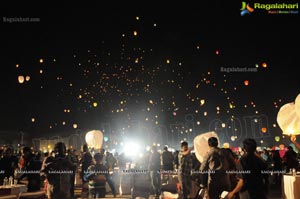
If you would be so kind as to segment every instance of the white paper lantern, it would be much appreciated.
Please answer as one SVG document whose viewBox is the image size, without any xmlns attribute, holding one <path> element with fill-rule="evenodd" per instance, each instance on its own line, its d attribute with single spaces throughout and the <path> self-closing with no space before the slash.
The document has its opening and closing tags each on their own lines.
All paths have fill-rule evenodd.
<svg viewBox="0 0 300 199">
<path fill-rule="evenodd" d="M 296 113 L 299 119 L 300 117 L 300 94 L 296 97 L 295 101 L 295 105 Z"/>
<path fill-rule="evenodd" d="M 204 157 L 207 153 L 209 151 L 208 140 L 211 137 L 216 137 L 218 141 L 219 145 L 220 144 L 218 136 L 218 135 L 213 131 L 205 133 L 204 133 L 195 137 L 194 140 L 194 148 L 197 159 L 201 162 L 203 162 L 203 159 Z"/>
<path fill-rule="evenodd" d="M 18 81 L 20 84 L 24 83 L 24 79 L 25 81 L 24 76 L 20 76 L 22 75 L 18 76 Z"/>
<path fill-rule="evenodd" d="M 281 129 L 284 135 L 300 135 L 300 120 L 296 112 L 295 104 L 293 103 L 288 103 L 284 105 L 280 108 L 280 109 L 277 116 L 277 122 Z"/>
<path fill-rule="evenodd" d="M 101 149 L 103 142 L 103 133 L 99 130 L 91 130 L 93 131 L 89 131 L 85 136 L 86 143 L 87 143 L 89 147 L 91 147 L 95 149 Z"/>
</svg>

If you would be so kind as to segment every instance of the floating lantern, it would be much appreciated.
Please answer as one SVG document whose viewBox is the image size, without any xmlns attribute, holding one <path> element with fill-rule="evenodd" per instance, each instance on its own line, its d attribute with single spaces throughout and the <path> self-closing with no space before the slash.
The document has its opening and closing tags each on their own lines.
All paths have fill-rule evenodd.
<svg viewBox="0 0 300 199">
<path fill-rule="evenodd" d="M 262 133 L 266 133 L 267 132 L 267 128 L 266 127 L 262 127 L 261 129 Z"/>
<path fill-rule="evenodd" d="M 18 76 L 18 81 L 20 84 L 24 83 L 24 79 L 25 81 L 24 76 Z"/>
<path fill-rule="evenodd" d="M 89 131 L 85 136 L 85 140 L 86 142 L 89 146 L 90 147 L 97 149 L 100 149 L 102 147 L 103 141 L 103 133 L 99 130 L 91 130 L 93 131 Z"/>
<path fill-rule="evenodd" d="M 300 120 L 296 112 L 295 104 L 293 103 L 287 103 L 281 107 L 277 115 L 277 121 L 284 135 L 299 135 L 300 133 Z"/>
</svg>

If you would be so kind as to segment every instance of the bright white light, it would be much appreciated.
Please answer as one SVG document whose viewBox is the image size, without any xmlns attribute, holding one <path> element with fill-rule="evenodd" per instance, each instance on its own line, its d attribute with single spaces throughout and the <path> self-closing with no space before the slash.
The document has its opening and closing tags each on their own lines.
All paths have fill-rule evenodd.
<svg viewBox="0 0 300 199">
<path fill-rule="evenodd" d="M 136 142 L 132 142 L 130 143 L 126 143 L 124 146 L 123 151 L 124 149 L 124 154 L 127 156 L 133 157 L 138 155 L 139 149 L 140 151 L 140 147 Z"/>
<path fill-rule="evenodd" d="M 147 146 L 146 149 L 146 151 L 150 151 L 151 147 L 149 146 Z"/>
</svg>

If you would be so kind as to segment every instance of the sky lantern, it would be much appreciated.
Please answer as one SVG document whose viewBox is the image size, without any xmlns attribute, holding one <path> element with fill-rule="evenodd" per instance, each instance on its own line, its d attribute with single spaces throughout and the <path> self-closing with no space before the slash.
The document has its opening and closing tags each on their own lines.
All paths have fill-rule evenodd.
<svg viewBox="0 0 300 199">
<path fill-rule="evenodd" d="M 197 158 L 200 162 L 203 162 L 203 159 L 204 157 L 207 153 L 209 151 L 208 140 L 210 137 L 216 137 L 218 141 L 218 143 L 220 143 L 218 135 L 213 131 L 205 133 L 199 135 L 195 137 L 193 141 L 194 145 L 195 154 Z"/>
<path fill-rule="evenodd" d="M 43 63 L 45 61 L 42 59 L 43 58 L 39 59 L 39 63 Z"/>
<path fill-rule="evenodd" d="M 29 81 L 30 80 L 30 76 L 26 76 L 25 79 L 27 81 Z"/>
<path fill-rule="evenodd" d="M 265 62 L 263 62 L 262 65 L 263 68 L 266 68 L 267 67 L 267 63 Z"/>
<path fill-rule="evenodd" d="M 18 76 L 18 81 L 20 84 L 24 83 L 24 76 L 20 76 L 22 75 Z"/>
<path fill-rule="evenodd" d="M 133 31 L 133 35 L 136 36 L 138 35 L 138 32 L 137 31 Z"/>
<path fill-rule="evenodd" d="M 98 105 L 98 103 L 97 102 L 93 102 L 93 107 L 97 107 Z"/>
<path fill-rule="evenodd" d="M 278 142 L 280 141 L 280 136 L 275 136 L 275 141 Z"/>
<path fill-rule="evenodd" d="M 89 147 L 91 147 L 95 149 L 100 149 L 102 147 L 103 141 L 103 133 L 99 130 L 94 130 L 87 132 L 85 136 L 85 140 Z"/>
<path fill-rule="evenodd" d="M 300 117 L 300 94 L 298 94 L 297 98 L 296 96 L 295 105 L 296 113 L 299 119 Z"/>
<path fill-rule="evenodd" d="M 300 120 L 296 112 L 295 103 L 291 102 L 293 103 L 288 103 L 282 106 L 279 111 L 277 115 L 277 122 L 283 133 L 283 134 L 288 135 L 300 135 Z"/>
<path fill-rule="evenodd" d="M 266 127 L 262 127 L 261 129 L 262 133 L 266 133 L 267 132 L 267 128 Z"/>
<path fill-rule="evenodd" d="M 75 129 L 79 126 L 77 124 L 73 124 L 73 128 Z"/>
<path fill-rule="evenodd" d="M 203 99 L 200 100 L 200 104 L 202 107 L 205 103 L 205 100 Z"/>
<path fill-rule="evenodd" d="M 249 84 L 249 80 L 245 80 L 244 83 L 245 86 L 248 86 Z"/>
</svg>

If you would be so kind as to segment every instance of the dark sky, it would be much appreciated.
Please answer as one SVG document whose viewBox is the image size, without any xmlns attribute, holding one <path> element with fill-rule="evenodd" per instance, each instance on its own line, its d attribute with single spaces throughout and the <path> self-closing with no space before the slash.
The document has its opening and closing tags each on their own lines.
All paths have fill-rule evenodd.
<svg viewBox="0 0 300 199">
<path fill-rule="evenodd" d="M 184 134 L 189 129 L 186 115 L 192 115 L 194 124 L 193 133 L 198 134 L 212 129 L 211 125 L 216 120 L 220 120 L 229 127 L 228 121 L 233 116 L 241 122 L 241 128 L 237 127 L 237 132 L 250 133 L 255 134 L 248 124 L 243 124 L 247 117 L 265 115 L 268 119 L 258 125 L 258 129 L 265 127 L 269 130 L 265 136 L 258 131 L 258 141 L 265 139 L 271 146 L 274 141 L 274 136 L 282 134 L 276 122 L 276 114 L 283 104 L 294 101 L 299 92 L 300 79 L 297 72 L 299 65 L 299 14 L 271 15 L 259 10 L 244 16 L 240 15 L 241 2 L 231 3 L 224 1 L 209 1 L 210 3 L 144 3 L 122 3 L 109 1 L 111 3 L 62 3 L 54 5 L 40 4 L 1 5 L 2 18 L 19 17 L 39 18 L 41 22 L 18 22 L 10 23 L 1 21 L 1 67 L 0 130 L 26 131 L 36 137 L 43 135 L 63 134 L 74 133 L 73 124 L 77 124 L 82 131 L 89 129 L 104 129 L 103 124 L 110 124 L 106 134 L 127 131 L 129 135 L 134 121 L 139 121 L 149 132 L 156 131 L 157 126 L 167 126 L 168 133 L 172 133 L 172 124 L 185 124 Z M 257 72 L 223 73 L 221 67 L 255 68 L 257 64 Z M 30 81 L 18 84 L 18 75 L 30 76 Z M 233 126 L 224 133 L 229 135 L 222 140 L 230 142 Z M 245 80 L 249 80 L 249 86 L 244 85 Z M 205 99 L 205 105 L 200 104 L 201 99 Z M 262 67 L 262 63 L 267 63 L 267 68 Z M 141 131 L 138 126 L 134 131 Z M 39 59 L 43 59 L 43 63 L 39 63 Z M 201 124 L 196 126 L 198 120 Z"/>
</svg>

